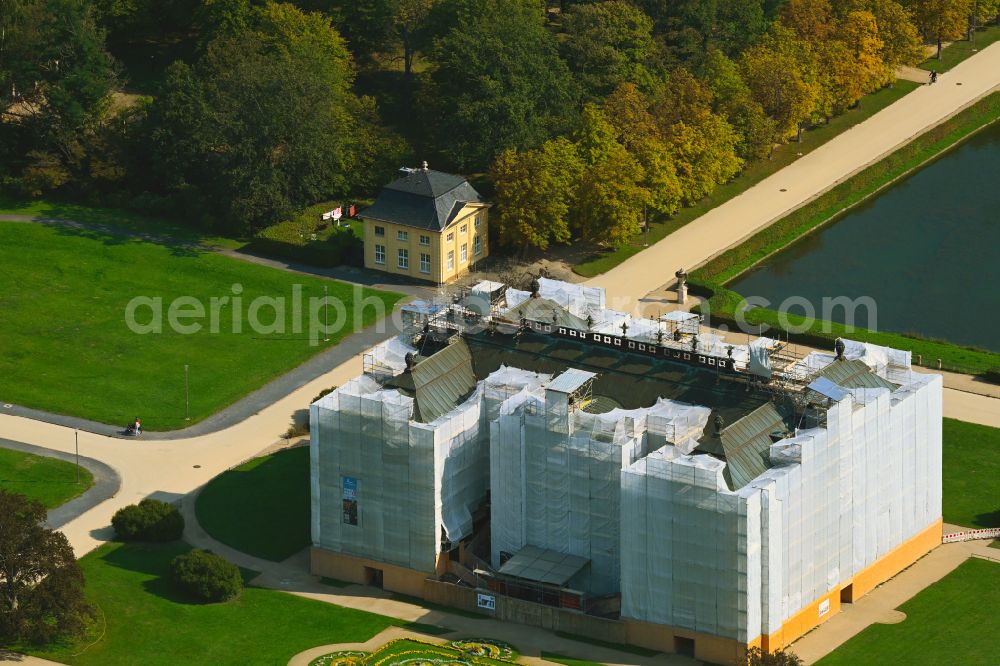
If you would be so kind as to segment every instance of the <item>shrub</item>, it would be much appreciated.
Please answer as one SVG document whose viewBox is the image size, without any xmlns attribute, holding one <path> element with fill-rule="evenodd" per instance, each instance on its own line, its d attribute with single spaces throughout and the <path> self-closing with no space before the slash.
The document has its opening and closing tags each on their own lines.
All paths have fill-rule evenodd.
<svg viewBox="0 0 1000 666">
<path fill-rule="evenodd" d="M 181 538 L 185 525 L 183 517 L 175 506 L 168 503 L 152 499 L 144 499 L 137 505 L 129 505 L 116 512 L 112 519 L 112 524 L 119 538 L 125 541 L 171 541 Z"/>
<path fill-rule="evenodd" d="M 985 371 L 984 375 L 984 379 L 989 382 L 996 384 L 1000 384 L 1000 367 L 994 367 Z"/>
<path fill-rule="evenodd" d="M 243 589 L 243 581 L 239 568 L 218 555 L 205 550 L 193 550 L 177 556 L 170 562 L 170 575 L 172 583 L 178 591 L 197 600 L 207 602 L 222 602 L 238 597 Z"/>
</svg>

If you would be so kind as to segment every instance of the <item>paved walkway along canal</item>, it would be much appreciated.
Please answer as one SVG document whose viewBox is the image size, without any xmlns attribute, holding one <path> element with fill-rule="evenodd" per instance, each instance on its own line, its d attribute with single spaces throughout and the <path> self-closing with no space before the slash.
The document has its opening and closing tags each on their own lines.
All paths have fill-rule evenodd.
<svg viewBox="0 0 1000 666">
<path fill-rule="evenodd" d="M 934 126 L 1000 86 L 1000 43 L 996 43 L 940 76 L 937 85 L 921 87 L 736 197 L 712 210 L 606 273 L 591 279 L 587 284 L 606 288 L 609 307 L 630 312 L 637 309 L 642 296 L 673 280 L 673 273 L 679 268 L 692 269 L 743 240 Z"/>
</svg>

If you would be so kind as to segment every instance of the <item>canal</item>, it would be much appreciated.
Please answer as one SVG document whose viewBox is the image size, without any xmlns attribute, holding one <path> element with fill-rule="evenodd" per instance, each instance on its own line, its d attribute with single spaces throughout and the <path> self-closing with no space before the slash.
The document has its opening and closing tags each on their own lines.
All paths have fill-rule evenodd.
<svg viewBox="0 0 1000 666">
<path fill-rule="evenodd" d="M 756 296 L 768 299 L 773 310 L 788 297 L 803 297 L 821 316 L 824 299 L 871 297 L 877 307 L 871 320 L 863 307 L 856 310 L 855 325 L 887 331 L 914 333 L 1000 352 L 1000 123 L 995 123 L 932 163 L 855 208 L 833 224 L 789 246 L 730 283 L 729 287 L 746 297 Z M 846 324 L 843 308 L 835 308 L 830 319 Z M 789 311 L 802 314 L 802 304 Z"/>
</svg>

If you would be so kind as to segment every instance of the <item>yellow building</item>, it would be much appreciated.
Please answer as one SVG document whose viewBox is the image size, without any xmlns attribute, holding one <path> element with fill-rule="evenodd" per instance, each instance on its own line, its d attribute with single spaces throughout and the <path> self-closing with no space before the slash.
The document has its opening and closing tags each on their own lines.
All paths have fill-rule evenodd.
<svg viewBox="0 0 1000 666">
<path fill-rule="evenodd" d="M 490 207 L 464 177 L 428 169 L 425 161 L 421 169 L 400 169 L 399 178 L 385 187 L 372 205 L 360 213 L 364 226 L 365 267 L 372 269 L 439 283 L 449 282 L 467 272 L 472 265 L 488 257 L 488 211 Z"/>
</svg>

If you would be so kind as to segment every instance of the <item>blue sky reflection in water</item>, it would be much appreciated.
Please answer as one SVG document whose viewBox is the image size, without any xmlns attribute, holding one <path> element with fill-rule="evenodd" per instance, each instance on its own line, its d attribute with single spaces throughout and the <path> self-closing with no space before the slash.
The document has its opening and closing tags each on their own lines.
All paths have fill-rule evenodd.
<svg viewBox="0 0 1000 666">
<path fill-rule="evenodd" d="M 804 296 L 821 315 L 823 297 L 872 297 L 877 303 L 877 323 L 879 330 L 918 333 L 925 336 L 1000 351 L 1000 123 L 995 123 L 920 171 L 859 206 L 828 227 L 805 238 L 735 280 L 728 286 L 743 295 L 769 298 L 773 309 L 786 297 Z M 863 309 L 854 324 L 869 326 Z M 843 323 L 843 310 L 836 310 L 833 319 Z M 801 313 L 802 307 L 794 307 L 790 312 Z"/>
</svg>

